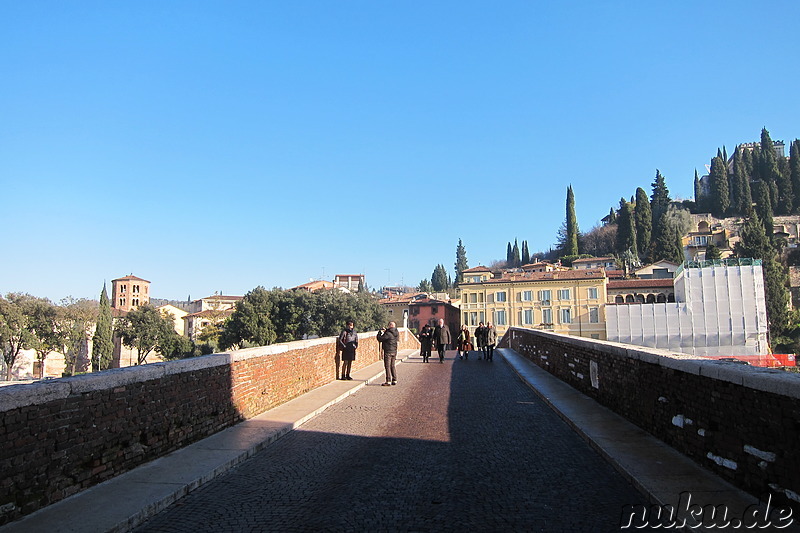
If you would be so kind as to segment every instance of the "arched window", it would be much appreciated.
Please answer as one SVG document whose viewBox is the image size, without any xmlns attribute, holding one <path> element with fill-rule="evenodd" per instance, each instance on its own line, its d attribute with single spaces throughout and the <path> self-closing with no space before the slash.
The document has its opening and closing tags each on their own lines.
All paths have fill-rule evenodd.
<svg viewBox="0 0 800 533">
<path fill-rule="evenodd" d="M 702 221 L 698 223 L 698 232 L 708 232 L 709 230 L 709 226 L 708 222 L 704 221 Z"/>
<path fill-rule="evenodd" d="M 662 293 L 661 293 L 657 295 L 657 297 L 656 301 L 659 303 L 664 303 L 667 301 L 666 296 Z"/>
<path fill-rule="evenodd" d="M 615 298 L 615 303 L 617 304 L 621 304 L 625 303 L 625 300 L 623 296 L 621 295 L 617 295 Z"/>
<path fill-rule="evenodd" d="M 673 293 L 670 293 L 667 298 L 667 301 L 673 303 L 675 302 L 675 297 Z"/>
<path fill-rule="evenodd" d="M 644 296 L 641 294 L 637 294 L 636 297 L 636 302 L 639 303 L 644 303 Z"/>
<path fill-rule="evenodd" d="M 655 303 L 655 295 L 651 294 L 648 294 L 646 298 L 646 303 L 650 304 L 651 303 Z"/>
<path fill-rule="evenodd" d="M 629 294 L 630 295 L 627 295 L 625 299 L 626 303 L 634 303 L 635 301 L 634 296 Z"/>
</svg>

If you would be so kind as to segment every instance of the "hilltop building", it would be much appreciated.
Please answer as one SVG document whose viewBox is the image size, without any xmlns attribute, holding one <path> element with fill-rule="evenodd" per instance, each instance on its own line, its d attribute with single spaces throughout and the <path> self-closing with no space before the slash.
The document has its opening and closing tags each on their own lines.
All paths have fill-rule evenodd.
<svg viewBox="0 0 800 533">
<path fill-rule="evenodd" d="M 112 293 L 110 301 L 112 309 L 124 312 L 127 312 L 149 303 L 150 299 L 150 281 L 131 275 L 112 280 Z"/>
</svg>

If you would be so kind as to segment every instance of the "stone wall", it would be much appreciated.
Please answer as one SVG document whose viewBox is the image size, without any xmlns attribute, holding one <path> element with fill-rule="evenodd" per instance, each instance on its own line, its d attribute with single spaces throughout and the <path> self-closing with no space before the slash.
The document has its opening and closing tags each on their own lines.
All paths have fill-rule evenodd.
<svg viewBox="0 0 800 533">
<path fill-rule="evenodd" d="M 601 403 L 732 483 L 759 497 L 769 492 L 796 506 L 800 501 L 800 456 L 795 449 L 800 441 L 800 375 L 779 370 L 757 368 L 729 362 L 705 360 L 654 349 L 567 336 L 541 331 L 513 328 L 502 338 L 501 345 L 513 349 L 553 375 Z"/>
<path fill-rule="evenodd" d="M 119 369 L 67 378 L 3 386 L 0 392 L 0 524 L 15 519 L 189 444 L 335 380 L 335 338 L 324 338 L 248 349 L 194 358 Z M 373 333 L 362 333 L 354 371 L 380 360 L 379 346 Z M 418 341 L 408 330 L 401 330 L 400 349 L 419 349 Z"/>
</svg>

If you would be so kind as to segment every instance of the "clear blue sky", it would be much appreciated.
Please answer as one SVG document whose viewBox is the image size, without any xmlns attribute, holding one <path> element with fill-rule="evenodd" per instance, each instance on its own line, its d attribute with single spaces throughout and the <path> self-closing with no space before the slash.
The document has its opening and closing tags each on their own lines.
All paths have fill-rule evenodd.
<svg viewBox="0 0 800 533">
<path fill-rule="evenodd" d="M 562 223 L 567 185 L 573 185 L 580 228 L 587 231 L 638 186 L 648 190 L 658 167 L 674 197 L 691 198 L 694 169 L 702 171 L 719 147 L 757 140 L 762 126 L 787 143 L 800 135 L 798 63 L 800 2 L 543 2 L 205 1 L 69 2 L 0 0 L 0 292 L 23 291 L 57 300 L 67 295 L 96 298 L 104 281 L 132 273 L 151 281 L 154 297 L 199 298 L 215 291 L 241 295 L 258 285 L 288 287 L 337 273 L 365 273 L 370 287 L 401 283 L 415 285 L 441 263 L 452 273 L 458 238 L 463 239 L 471 267 L 504 258 L 508 240 L 527 240 L 532 251 L 550 248 Z"/>
</svg>

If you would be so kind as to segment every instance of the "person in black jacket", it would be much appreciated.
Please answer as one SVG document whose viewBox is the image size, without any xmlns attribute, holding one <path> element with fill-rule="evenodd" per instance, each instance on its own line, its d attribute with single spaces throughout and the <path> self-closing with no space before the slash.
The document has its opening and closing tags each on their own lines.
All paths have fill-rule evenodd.
<svg viewBox="0 0 800 533">
<path fill-rule="evenodd" d="M 386 382 L 382 386 L 397 385 L 396 367 L 395 369 L 399 335 L 395 322 L 390 321 L 386 329 L 381 328 L 378 332 L 377 336 L 377 340 L 382 343 Z"/>
<path fill-rule="evenodd" d="M 338 347 L 341 353 L 342 367 L 340 380 L 350 380 L 354 379 L 350 375 L 352 363 L 355 359 L 356 354 L 356 350 L 358 346 L 358 334 L 354 331 L 354 321 L 348 321 L 345 328 L 338 337 Z"/>
<path fill-rule="evenodd" d="M 420 354 L 423 359 L 423 363 L 427 363 L 431 353 L 433 339 L 432 338 L 432 329 L 429 324 L 425 324 L 422 329 L 419 335 L 420 344 L 421 344 L 420 350 Z"/>
</svg>

